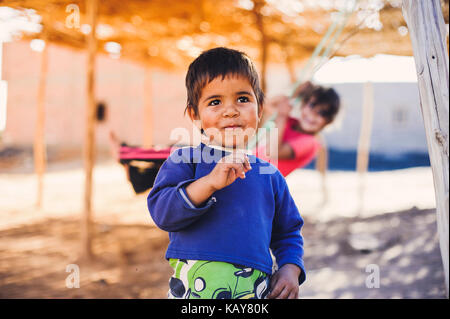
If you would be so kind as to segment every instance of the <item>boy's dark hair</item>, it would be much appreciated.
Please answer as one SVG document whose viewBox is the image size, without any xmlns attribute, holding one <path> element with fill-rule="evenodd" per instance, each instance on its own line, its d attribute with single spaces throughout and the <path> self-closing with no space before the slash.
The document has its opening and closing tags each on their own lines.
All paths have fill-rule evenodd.
<svg viewBox="0 0 450 319">
<path fill-rule="evenodd" d="M 327 120 L 327 123 L 331 123 L 334 119 L 339 111 L 340 105 L 340 100 L 339 96 L 335 90 L 331 88 L 325 88 L 320 86 L 316 86 L 309 92 L 303 98 L 303 103 L 305 104 L 309 102 L 314 97 L 314 101 L 311 106 L 313 108 L 320 106 L 319 114 Z"/>
<path fill-rule="evenodd" d="M 185 82 L 187 91 L 187 104 L 184 114 L 191 107 L 194 111 L 195 115 L 198 115 L 198 104 L 202 90 L 209 82 L 220 76 L 224 79 L 227 75 L 240 75 L 246 77 L 249 81 L 255 94 L 259 108 L 264 103 L 264 94 L 260 86 L 258 74 L 255 67 L 250 59 L 245 53 L 235 50 L 222 47 L 219 47 L 205 51 L 193 61 L 190 65 L 187 73 Z"/>
</svg>

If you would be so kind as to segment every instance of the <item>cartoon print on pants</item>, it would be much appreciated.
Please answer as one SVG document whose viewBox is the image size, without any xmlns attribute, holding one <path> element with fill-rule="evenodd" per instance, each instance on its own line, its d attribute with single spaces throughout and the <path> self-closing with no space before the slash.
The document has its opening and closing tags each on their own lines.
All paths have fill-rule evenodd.
<svg viewBox="0 0 450 319">
<path fill-rule="evenodd" d="M 169 284 L 170 288 L 169 297 L 175 298 L 194 299 L 263 299 L 268 294 L 269 276 L 255 269 L 233 264 L 211 261 L 200 261 L 171 259 L 170 264 L 175 270 L 174 277 L 171 278 Z M 217 277 L 218 271 L 224 275 Z"/>
</svg>

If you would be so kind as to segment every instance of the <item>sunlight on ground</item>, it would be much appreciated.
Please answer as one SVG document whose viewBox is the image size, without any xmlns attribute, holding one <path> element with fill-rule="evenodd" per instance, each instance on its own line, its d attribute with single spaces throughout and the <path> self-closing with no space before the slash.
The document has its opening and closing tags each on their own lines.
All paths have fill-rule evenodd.
<svg viewBox="0 0 450 319">
<path fill-rule="evenodd" d="M 328 201 L 323 204 L 322 181 L 319 172 L 310 170 L 295 170 L 287 179 L 290 191 L 302 215 L 311 219 L 324 221 L 339 217 L 355 217 L 361 212 L 360 217 L 367 217 L 382 213 L 404 210 L 414 207 L 425 209 L 435 207 L 434 189 L 431 168 L 415 168 L 393 171 L 367 173 L 364 178 L 364 199 L 361 205 L 359 193 L 361 180 L 357 173 L 336 171 L 328 172 L 326 178 Z M 16 223 L 33 222 L 42 218 L 62 216 L 76 216 L 81 214 L 84 183 L 84 173 L 81 167 L 65 169 L 56 166 L 46 174 L 44 180 L 44 194 L 42 211 L 35 211 L 34 206 L 36 194 L 36 179 L 34 174 L 0 174 L 0 189 L 2 189 L 2 200 L 0 204 L 0 228 L 5 228 Z M 135 195 L 122 167 L 115 162 L 108 162 L 95 166 L 94 173 L 93 210 L 96 222 L 108 221 L 116 223 L 147 224 L 152 222 L 147 210 L 146 201 L 147 193 Z"/>
<path fill-rule="evenodd" d="M 375 172 L 369 172 L 362 178 L 355 172 L 347 172 L 335 171 L 327 173 L 326 182 L 328 200 L 323 204 L 324 197 L 322 193 L 322 179 L 318 171 L 306 170 L 297 170 L 287 177 L 287 181 L 290 191 L 296 202 L 302 215 L 312 219 L 324 221 L 339 217 L 357 217 L 355 216 L 366 217 L 382 213 L 405 210 L 414 207 L 421 209 L 435 208 L 435 197 L 431 168 L 413 168 L 393 171 Z M 364 189 L 362 198 L 360 190 L 361 180 Z"/>
<path fill-rule="evenodd" d="M 99 259 L 92 265 L 82 264 L 82 289 L 76 291 L 65 288 L 66 265 L 78 262 L 80 221 L 82 210 L 84 172 L 79 162 L 52 164 L 45 176 L 43 206 L 41 210 L 35 210 L 36 180 L 34 173 L 0 173 L 0 187 L 2 191 L 0 222 L 2 261 L 0 265 L 0 283 L 9 293 L 4 296 L 54 297 L 95 298 L 102 297 L 165 298 L 170 269 L 163 257 L 167 246 L 167 234 L 153 226 L 146 205 L 146 194 L 135 195 L 122 167 L 109 160 L 96 166 L 94 172 L 93 215 L 97 228 L 94 249 Z M 359 209 L 359 176 L 353 172 L 327 172 L 328 203 L 322 205 L 322 181 L 319 172 L 308 170 L 297 170 L 287 178 L 288 187 L 306 222 L 302 231 L 305 242 L 305 264 L 307 268 L 307 281 L 300 287 L 301 298 L 442 298 L 444 293 L 442 264 L 437 237 L 433 182 L 430 168 L 415 168 L 388 172 L 366 173 L 363 209 Z M 380 268 L 380 288 L 374 289 L 367 288 L 368 268 L 372 264 Z M 361 244 L 367 246 L 372 240 L 375 244 L 367 253 L 354 248 Z"/>
<path fill-rule="evenodd" d="M 41 219 L 51 217 L 76 217 L 81 216 L 84 184 L 84 170 L 80 167 L 67 169 L 54 169 L 46 173 L 44 179 L 44 188 L 43 203 L 41 211 L 36 211 L 34 207 L 37 183 L 34 174 L 0 174 L 0 188 L 3 194 L 0 205 L 1 217 L 0 228 L 5 228 L 16 223 L 35 222 Z M 116 223 L 145 224 L 151 222 L 146 205 L 146 194 L 135 195 L 126 178 L 125 172 L 119 164 L 109 162 L 95 166 L 94 173 L 93 208 L 95 221 L 99 222 L 106 221 Z"/>
</svg>

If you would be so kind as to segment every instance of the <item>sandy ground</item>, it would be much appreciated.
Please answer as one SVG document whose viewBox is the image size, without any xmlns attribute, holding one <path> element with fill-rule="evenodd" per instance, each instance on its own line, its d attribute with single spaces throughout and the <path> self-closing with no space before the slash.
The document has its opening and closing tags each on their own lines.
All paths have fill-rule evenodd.
<svg viewBox="0 0 450 319">
<path fill-rule="evenodd" d="M 70 158 L 51 160 L 44 181 L 45 186 L 42 210 L 35 209 L 36 181 L 29 159 L 14 165 L 0 165 L 0 298 L 165 298 L 170 271 L 164 255 L 168 242 L 168 235 L 154 226 L 146 208 L 146 194 L 136 195 L 126 180 L 125 173 L 120 165 L 104 157 L 99 160 L 94 172 L 94 217 L 96 233 L 93 243 L 95 259 L 89 263 L 80 259 L 80 232 L 83 191 L 83 173 L 80 160 Z M 430 168 L 415 168 L 400 171 L 369 173 L 364 176 L 365 189 L 362 201 L 359 195 L 360 177 L 354 172 L 329 172 L 326 178 L 327 202 L 323 202 L 321 176 L 315 171 L 298 170 L 288 177 L 287 182 L 305 220 L 303 231 L 305 242 L 305 262 L 307 269 L 307 280 L 301 288 L 301 298 L 445 298 L 444 280 L 436 227 L 434 194 L 432 177 Z M 72 274 L 70 265 L 78 265 L 80 277 L 80 288 L 67 288 L 67 281 Z"/>
</svg>

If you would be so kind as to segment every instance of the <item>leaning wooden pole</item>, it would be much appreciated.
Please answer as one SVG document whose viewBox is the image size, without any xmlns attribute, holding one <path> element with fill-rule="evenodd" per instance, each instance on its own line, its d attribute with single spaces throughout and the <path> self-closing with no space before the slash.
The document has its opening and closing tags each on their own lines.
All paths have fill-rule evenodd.
<svg viewBox="0 0 450 319">
<path fill-rule="evenodd" d="M 40 57 L 40 69 L 38 89 L 37 107 L 36 118 L 36 123 L 33 149 L 34 155 L 34 165 L 37 178 L 37 185 L 36 208 L 41 209 L 42 208 L 43 188 L 43 182 L 46 165 L 45 127 L 45 107 L 48 65 L 48 44 L 46 42 Z M 43 40 L 46 41 L 45 31 L 43 31 Z"/>
<path fill-rule="evenodd" d="M 440 246 L 445 276 L 445 284 L 448 298 L 449 292 L 449 145 L 449 59 L 446 47 L 446 29 L 439 0 L 418 1 L 410 0 L 403 0 L 403 15 L 407 23 L 414 53 L 420 98 L 420 104 L 425 128 L 430 160 L 433 174 L 436 202 L 437 224 L 440 242 Z"/>
<path fill-rule="evenodd" d="M 95 160 L 95 129 L 96 111 L 95 88 L 95 63 L 97 47 L 96 34 L 96 29 L 98 9 L 98 0 L 87 0 L 87 17 L 91 30 L 87 38 L 88 59 L 87 64 L 87 90 L 86 113 L 86 121 L 84 145 L 84 159 L 85 179 L 84 202 L 83 201 L 84 214 L 82 224 L 82 253 L 85 258 L 89 259 L 93 256 L 92 251 L 92 239 L 93 235 L 92 218 L 92 200 L 93 168 Z"/>
</svg>

